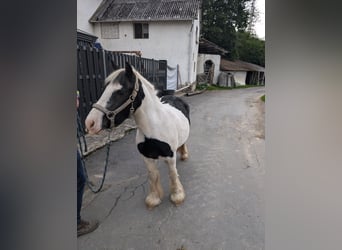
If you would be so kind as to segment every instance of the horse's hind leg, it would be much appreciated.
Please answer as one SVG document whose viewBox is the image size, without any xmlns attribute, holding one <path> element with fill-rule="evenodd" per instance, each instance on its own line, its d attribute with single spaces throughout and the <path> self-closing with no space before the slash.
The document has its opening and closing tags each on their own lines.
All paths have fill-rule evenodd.
<svg viewBox="0 0 342 250">
<path fill-rule="evenodd" d="M 188 159 L 188 150 L 186 145 L 185 143 L 177 149 L 177 152 L 179 152 L 181 157 L 181 161 L 182 159 L 183 161 Z"/>
<path fill-rule="evenodd" d="M 185 194 L 184 189 L 179 179 L 179 178 L 176 166 L 176 156 L 166 159 L 169 167 L 170 188 L 170 194 L 171 192 L 170 198 L 172 202 L 176 205 L 177 205 L 181 204 L 184 200 L 185 198 Z"/>
<path fill-rule="evenodd" d="M 157 160 L 152 159 L 144 157 L 144 160 L 148 170 L 149 180 L 149 185 L 150 189 L 148 194 L 145 200 L 145 202 L 148 208 L 151 209 L 160 204 L 163 196 L 163 190 L 160 181 L 160 176 L 159 171 L 157 167 Z"/>
</svg>

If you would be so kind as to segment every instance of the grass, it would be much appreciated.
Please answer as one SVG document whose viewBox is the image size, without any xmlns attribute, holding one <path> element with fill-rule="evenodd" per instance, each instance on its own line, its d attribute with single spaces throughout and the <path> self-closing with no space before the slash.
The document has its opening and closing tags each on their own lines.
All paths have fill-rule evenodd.
<svg viewBox="0 0 342 250">
<path fill-rule="evenodd" d="M 214 85 L 204 84 L 199 84 L 201 85 L 197 85 L 196 89 L 199 90 L 205 90 L 203 89 L 210 90 L 224 90 L 237 89 L 242 88 L 259 87 L 256 85 L 247 85 L 232 87 L 227 87 Z"/>
<path fill-rule="evenodd" d="M 265 95 L 264 95 L 259 98 L 264 102 L 265 102 Z"/>
</svg>

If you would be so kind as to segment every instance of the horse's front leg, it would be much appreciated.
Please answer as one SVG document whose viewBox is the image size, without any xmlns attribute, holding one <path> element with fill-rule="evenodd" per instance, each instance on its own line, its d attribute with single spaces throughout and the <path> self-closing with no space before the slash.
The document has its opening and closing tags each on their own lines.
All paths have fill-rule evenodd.
<svg viewBox="0 0 342 250">
<path fill-rule="evenodd" d="M 170 188 L 170 194 L 171 192 L 170 198 L 171 200 L 176 206 L 180 204 L 184 201 L 185 197 L 185 194 L 184 189 L 179 179 L 179 177 L 176 166 L 176 154 L 174 154 L 174 157 L 170 158 L 169 158 L 166 160 L 168 164 L 169 168 Z"/>
<path fill-rule="evenodd" d="M 160 176 L 159 171 L 157 167 L 157 160 L 144 157 L 144 160 L 148 170 L 149 180 L 149 189 L 150 187 L 149 193 L 146 198 L 145 202 L 148 208 L 151 209 L 160 204 L 163 196 L 163 190 L 160 181 Z"/>
</svg>

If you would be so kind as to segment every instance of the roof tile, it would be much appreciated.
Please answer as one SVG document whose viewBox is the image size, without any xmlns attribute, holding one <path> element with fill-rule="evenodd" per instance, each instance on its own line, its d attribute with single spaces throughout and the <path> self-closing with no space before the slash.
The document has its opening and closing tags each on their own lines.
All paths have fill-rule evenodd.
<svg viewBox="0 0 342 250">
<path fill-rule="evenodd" d="M 128 1 L 120 0 L 104 0 L 90 19 L 90 22 L 95 22 L 138 21 L 151 20 L 155 21 L 180 20 L 191 20 L 197 18 L 198 11 L 200 7 L 201 0 L 126 0 Z"/>
</svg>

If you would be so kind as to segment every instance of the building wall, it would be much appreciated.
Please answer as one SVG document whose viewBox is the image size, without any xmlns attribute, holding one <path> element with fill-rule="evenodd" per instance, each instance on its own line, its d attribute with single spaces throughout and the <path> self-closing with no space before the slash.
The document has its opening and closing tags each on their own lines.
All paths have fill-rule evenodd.
<svg viewBox="0 0 342 250">
<path fill-rule="evenodd" d="M 102 1 L 103 0 L 77 0 L 77 29 L 79 29 L 89 33 L 95 35 L 94 26 L 88 21 L 95 11 Z"/>
<path fill-rule="evenodd" d="M 178 87 L 186 86 L 186 83 L 191 83 L 196 80 L 197 68 L 198 43 L 199 31 L 199 23 L 198 19 L 193 21 L 176 21 L 154 22 L 149 22 L 149 39 L 134 39 L 134 30 L 132 22 L 119 22 L 119 39 L 103 39 L 101 36 L 101 24 L 98 23 L 94 25 L 95 36 L 98 36 L 103 48 L 114 51 L 142 51 L 142 57 L 151 58 L 158 60 L 167 60 L 168 66 L 175 67 L 179 64 L 180 75 L 182 84 Z"/>
<path fill-rule="evenodd" d="M 216 84 L 217 84 L 218 80 L 218 77 L 220 73 L 220 65 L 221 57 L 220 55 L 204 54 L 198 54 L 197 69 L 197 74 L 204 73 L 204 65 L 207 60 L 211 60 L 214 64 L 215 65 L 214 72 L 213 83 Z"/>
<path fill-rule="evenodd" d="M 199 12 L 197 18 L 198 19 L 196 19 L 192 21 L 192 25 L 190 37 L 191 37 L 189 49 L 191 57 L 189 61 L 189 69 L 190 67 L 189 74 L 189 78 L 188 82 L 191 83 L 196 82 L 198 57 L 199 42 L 200 26 L 200 22 L 199 17 L 200 19 Z"/>
<path fill-rule="evenodd" d="M 234 71 L 236 72 L 231 72 L 233 75 L 237 86 L 246 85 L 246 80 L 247 72 L 243 71 Z"/>
</svg>

